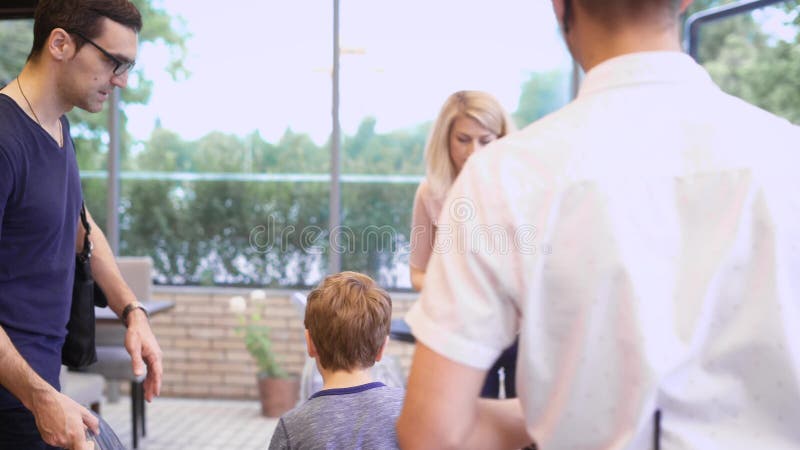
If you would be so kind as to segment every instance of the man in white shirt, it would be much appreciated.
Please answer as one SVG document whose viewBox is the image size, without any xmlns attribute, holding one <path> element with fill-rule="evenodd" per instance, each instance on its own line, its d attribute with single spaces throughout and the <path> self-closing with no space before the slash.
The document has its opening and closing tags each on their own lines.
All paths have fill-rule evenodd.
<svg viewBox="0 0 800 450">
<path fill-rule="evenodd" d="M 421 298 L 406 317 L 418 341 L 397 433 L 403 448 L 516 448 L 534 440 L 542 449 L 667 449 L 800 448 L 800 179 L 795 172 L 800 160 L 800 129 L 717 89 L 706 72 L 679 49 L 679 17 L 691 0 L 553 0 L 569 49 L 587 73 L 575 102 L 472 157 L 451 190 L 442 214 L 438 238 L 452 245 L 432 257 Z M 518 402 L 477 399 L 485 371 L 519 332 Z"/>
</svg>

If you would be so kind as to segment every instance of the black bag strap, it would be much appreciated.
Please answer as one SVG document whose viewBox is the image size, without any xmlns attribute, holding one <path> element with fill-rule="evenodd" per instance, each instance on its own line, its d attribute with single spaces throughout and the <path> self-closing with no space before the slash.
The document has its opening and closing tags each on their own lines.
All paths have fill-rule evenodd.
<svg viewBox="0 0 800 450">
<path fill-rule="evenodd" d="M 83 201 L 82 204 L 80 214 L 81 221 L 85 231 L 84 238 L 83 247 L 82 251 L 79 255 L 82 259 L 87 259 L 91 257 L 92 245 L 89 236 L 91 231 L 91 227 L 88 221 L 86 214 L 85 204 Z"/>
</svg>

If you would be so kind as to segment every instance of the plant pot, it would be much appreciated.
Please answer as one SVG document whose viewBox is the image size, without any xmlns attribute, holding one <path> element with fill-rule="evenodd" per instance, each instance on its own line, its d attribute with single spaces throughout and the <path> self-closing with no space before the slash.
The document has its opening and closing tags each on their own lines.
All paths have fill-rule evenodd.
<svg viewBox="0 0 800 450">
<path fill-rule="evenodd" d="M 298 400 L 299 386 L 299 380 L 296 378 L 275 378 L 258 376 L 258 385 L 262 415 L 268 417 L 279 417 L 286 412 L 292 409 L 296 404 Z"/>
</svg>

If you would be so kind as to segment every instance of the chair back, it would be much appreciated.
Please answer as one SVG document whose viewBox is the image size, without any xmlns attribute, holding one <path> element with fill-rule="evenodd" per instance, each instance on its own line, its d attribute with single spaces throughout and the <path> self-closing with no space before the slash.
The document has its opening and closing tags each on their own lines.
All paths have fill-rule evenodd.
<svg viewBox="0 0 800 450">
<path fill-rule="evenodd" d="M 307 301 L 307 296 L 300 292 L 294 292 L 290 297 L 290 301 L 292 305 L 295 309 L 299 316 L 302 322 L 305 317 L 305 312 Z"/>
<path fill-rule="evenodd" d="M 124 280 L 128 284 L 139 301 L 150 300 L 152 295 L 153 260 L 148 256 L 143 257 L 137 256 L 129 256 L 125 257 L 118 257 L 116 261 Z"/>
<path fill-rule="evenodd" d="M 151 257 L 128 256 L 124 257 L 118 257 L 116 260 L 122 276 L 131 289 L 138 300 L 141 301 L 150 300 L 152 293 L 152 283 L 153 263 Z M 121 324 L 115 324 L 98 323 L 96 326 L 96 346 L 113 346 L 124 345 L 125 329 Z"/>
</svg>

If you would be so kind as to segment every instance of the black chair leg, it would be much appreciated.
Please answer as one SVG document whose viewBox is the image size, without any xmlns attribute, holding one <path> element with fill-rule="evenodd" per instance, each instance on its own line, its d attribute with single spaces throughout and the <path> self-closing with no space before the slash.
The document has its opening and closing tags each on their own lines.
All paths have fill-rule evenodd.
<svg viewBox="0 0 800 450">
<path fill-rule="evenodd" d="M 140 404 L 138 400 L 139 396 L 139 385 L 136 381 L 132 381 L 130 386 L 131 392 L 132 431 L 133 450 L 138 448 L 139 428 L 138 419 L 140 415 L 139 412 L 139 406 Z"/>
<path fill-rule="evenodd" d="M 143 382 L 139 382 L 139 392 L 140 410 L 141 426 L 142 436 L 145 437 L 146 435 L 146 403 L 144 397 L 144 393 Z"/>
</svg>

